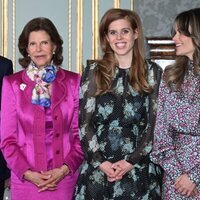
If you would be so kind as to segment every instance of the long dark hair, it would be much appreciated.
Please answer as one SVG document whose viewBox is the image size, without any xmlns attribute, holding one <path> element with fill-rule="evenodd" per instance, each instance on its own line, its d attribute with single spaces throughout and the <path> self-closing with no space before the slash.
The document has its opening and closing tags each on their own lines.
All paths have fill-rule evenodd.
<svg viewBox="0 0 200 200">
<path fill-rule="evenodd" d="M 174 24 L 172 28 L 172 37 L 174 36 L 177 30 L 182 34 L 191 38 L 195 49 L 193 54 L 193 58 L 194 72 L 196 75 L 200 75 L 200 8 L 196 8 L 180 13 L 175 19 Z M 172 83 L 175 84 L 177 89 L 180 89 L 185 75 L 189 58 L 185 56 L 177 56 L 175 64 L 171 66 L 167 67 L 164 73 L 165 80 L 168 85 L 171 89 Z"/>
</svg>

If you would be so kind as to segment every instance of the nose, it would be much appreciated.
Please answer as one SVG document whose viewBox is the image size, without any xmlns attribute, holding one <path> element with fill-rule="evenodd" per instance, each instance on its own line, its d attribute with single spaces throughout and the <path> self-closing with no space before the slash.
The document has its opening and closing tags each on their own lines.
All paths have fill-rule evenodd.
<svg viewBox="0 0 200 200">
<path fill-rule="evenodd" d="M 41 50 L 41 46 L 42 45 L 38 44 L 36 46 L 36 51 L 40 51 Z"/>
<path fill-rule="evenodd" d="M 122 37 L 122 35 L 120 31 L 118 34 L 117 32 L 117 39 L 121 39 Z"/>
<path fill-rule="evenodd" d="M 176 41 L 178 38 L 178 31 L 172 38 L 173 41 Z"/>
</svg>

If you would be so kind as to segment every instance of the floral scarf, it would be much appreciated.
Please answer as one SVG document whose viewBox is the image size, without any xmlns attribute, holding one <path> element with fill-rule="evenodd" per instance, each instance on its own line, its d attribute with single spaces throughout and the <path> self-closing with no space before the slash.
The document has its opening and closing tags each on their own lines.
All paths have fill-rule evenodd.
<svg viewBox="0 0 200 200">
<path fill-rule="evenodd" d="M 57 71 L 58 71 L 58 67 L 57 67 L 53 65 L 49 65 L 40 70 L 39 69 L 33 62 L 31 62 L 28 67 L 27 70 L 27 74 L 30 79 L 36 83 L 32 93 L 32 103 L 35 104 L 40 105 L 44 107 L 50 107 L 51 103 L 50 96 L 50 91 L 49 87 L 54 80 L 55 80 Z"/>
</svg>

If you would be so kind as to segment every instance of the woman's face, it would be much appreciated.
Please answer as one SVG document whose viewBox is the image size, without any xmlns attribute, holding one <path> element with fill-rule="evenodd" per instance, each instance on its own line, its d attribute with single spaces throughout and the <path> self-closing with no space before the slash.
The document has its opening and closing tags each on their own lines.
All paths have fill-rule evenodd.
<svg viewBox="0 0 200 200">
<path fill-rule="evenodd" d="M 137 40 L 138 35 L 137 31 L 133 31 L 129 21 L 125 19 L 121 19 L 114 21 L 109 25 L 108 29 L 107 38 L 108 43 L 109 41 L 110 46 L 114 52 L 116 57 L 119 59 L 122 56 L 130 56 L 131 60 L 132 58 L 132 53 L 135 40 L 136 38 Z"/>
<path fill-rule="evenodd" d="M 191 60 L 193 60 L 193 54 L 195 50 L 194 44 L 193 43 L 191 37 L 186 36 L 182 34 L 179 30 L 176 30 L 176 33 L 172 39 L 175 43 L 176 47 L 176 55 L 181 56 L 186 56 Z"/>
<path fill-rule="evenodd" d="M 53 53 L 54 50 L 55 52 L 56 46 L 51 40 L 49 34 L 46 33 L 48 32 L 41 30 L 37 31 L 34 31 L 30 33 L 28 43 L 27 52 L 29 55 L 32 61 L 39 67 L 41 67 L 41 68 L 50 64 L 52 59 Z"/>
</svg>

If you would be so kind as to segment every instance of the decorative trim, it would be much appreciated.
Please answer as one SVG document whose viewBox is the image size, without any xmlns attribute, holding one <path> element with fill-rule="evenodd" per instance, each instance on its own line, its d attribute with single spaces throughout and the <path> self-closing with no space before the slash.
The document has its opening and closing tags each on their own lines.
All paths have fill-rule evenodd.
<svg viewBox="0 0 200 200">
<path fill-rule="evenodd" d="M 92 59 L 98 59 L 98 4 L 99 4 L 98 0 L 93 0 L 92 3 L 92 20 L 93 18 L 92 23 Z"/>
<path fill-rule="evenodd" d="M 72 52 L 71 54 L 72 50 L 72 2 L 73 1 L 69 0 L 68 5 L 68 66 L 67 66 L 70 71 L 72 66 L 71 62 L 71 58 Z"/>
<path fill-rule="evenodd" d="M 131 10 L 134 10 L 134 0 L 130 0 L 131 5 L 130 6 Z"/>
<path fill-rule="evenodd" d="M 6 57 L 7 57 L 8 45 L 8 0 L 2 0 L 2 55 Z"/>
<path fill-rule="evenodd" d="M 76 51 L 76 58 L 77 68 L 77 72 L 81 72 L 82 70 L 82 48 L 83 50 L 82 45 L 82 40 L 83 24 L 83 20 L 82 22 L 83 16 L 83 2 L 79 0 L 76 1 L 77 5 L 77 29 L 76 33 L 77 31 L 76 40 L 77 44 Z"/>
<path fill-rule="evenodd" d="M 120 8 L 120 0 L 114 0 L 114 8 Z"/>
<path fill-rule="evenodd" d="M 15 43 L 16 39 L 16 25 L 15 21 L 16 23 L 15 16 L 15 7 L 16 3 L 15 5 L 15 0 L 13 0 L 12 5 L 12 40 L 13 44 L 12 47 L 13 45 L 12 50 L 12 58 L 14 70 L 15 72 L 15 66 L 16 66 L 15 62 L 16 56 L 16 41 Z"/>
</svg>

